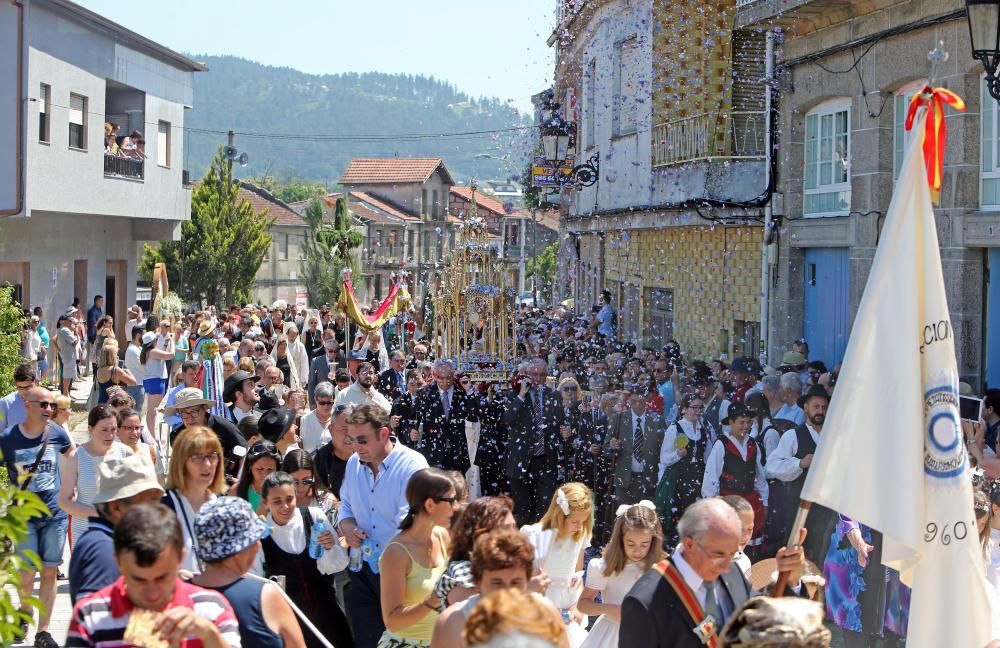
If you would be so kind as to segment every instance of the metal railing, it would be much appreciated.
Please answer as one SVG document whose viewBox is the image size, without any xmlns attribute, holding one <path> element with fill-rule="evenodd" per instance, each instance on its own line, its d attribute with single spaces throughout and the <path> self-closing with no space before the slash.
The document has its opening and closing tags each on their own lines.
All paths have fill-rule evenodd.
<svg viewBox="0 0 1000 648">
<path fill-rule="evenodd" d="M 653 126 L 653 166 L 658 167 L 674 165 L 688 162 L 721 158 L 726 159 L 764 159 L 766 112 L 711 112 Z"/>
<path fill-rule="evenodd" d="M 106 154 L 104 156 L 104 175 L 110 177 L 120 177 L 140 180 L 144 179 L 144 160 L 140 159 Z"/>
<path fill-rule="evenodd" d="M 743 8 L 752 4 L 758 0 L 736 0 L 736 8 L 738 9 Z"/>
</svg>

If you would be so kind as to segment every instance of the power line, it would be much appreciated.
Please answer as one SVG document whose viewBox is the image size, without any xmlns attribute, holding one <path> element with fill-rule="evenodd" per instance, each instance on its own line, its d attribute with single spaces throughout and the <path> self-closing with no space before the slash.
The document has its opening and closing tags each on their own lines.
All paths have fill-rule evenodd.
<svg viewBox="0 0 1000 648">
<path fill-rule="evenodd" d="M 502 134 L 536 130 L 537 125 L 484 130 L 441 133 L 364 134 L 354 135 L 275 133 L 245 131 L 233 131 L 234 135 L 251 138 L 307 142 L 391 142 L 408 141 L 477 139 Z M 182 130 L 192 134 L 228 135 L 228 130 L 178 126 L 170 123 L 171 129 Z M 46 109 L 53 107 L 71 109 L 71 107 L 50 102 L 45 103 Z M 85 111 L 86 114 L 106 119 L 107 114 L 91 111 Z M 144 122 L 145 126 L 159 126 L 161 122 Z M 36 98 L 28 99 L 34 103 L 40 100 Z"/>
</svg>

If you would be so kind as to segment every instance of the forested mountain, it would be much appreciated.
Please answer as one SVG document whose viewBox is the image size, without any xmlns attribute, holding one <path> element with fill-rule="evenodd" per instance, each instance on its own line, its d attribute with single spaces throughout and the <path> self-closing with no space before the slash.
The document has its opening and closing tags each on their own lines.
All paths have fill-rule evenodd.
<svg viewBox="0 0 1000 648">
<path fill-rule="evenodd" d="M 194 105 L 187 117 L 187 127 L 194 129 L 314 136 L 405 135 L 420 133 L 456 133 L 504 129 L 530 124 L 530 117 L 494 98 L 471 98 L 446 82 L 430 77 L 372 72 L 319 75 L 306 74 L 293 69 L 268 66 L 235 57 L 202 56 L 196 54 L 191 57 L 207 64 L 210 71 L 194 75 Z M 500 154 L 523 149 L 531 133 L 527 130 L 486 136 L 413 140 L 404 139 L 349 141 L 237 136 L 237 148 L 249 154 L 250 164 L 239 175 L 297 176 L 333 184 L 352 157 L 442 157 L 456 178 L 510 176 L 510 171 L 488 160 L 473 160 L 477 153 Z M 219 146 L 225 143 L 225 134 L 190 132 L 188 136 L 188 167 L 199 178 Z"/>
</svg>

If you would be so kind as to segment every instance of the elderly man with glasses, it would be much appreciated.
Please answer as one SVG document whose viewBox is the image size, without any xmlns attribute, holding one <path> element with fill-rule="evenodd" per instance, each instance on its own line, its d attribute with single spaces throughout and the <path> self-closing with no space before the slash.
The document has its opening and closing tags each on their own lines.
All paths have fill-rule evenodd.
<svg viewBox="0 0 1000 648">
<path fill-rule="evenodd" d="M 404 369 L 405 357 L 401 351 L 397 350 L 391 353 L 389 359 L 391 366 L 380 374 L 378 384 L 378 390 L 392 402 L 395 402 L 406 390 L 405 367 Z"/>
<path fill-rule="evenodd" d="M 465 429 L 466 420 L 475 417 L 478 402 L 469 398 L 465 390 L 455 384 L 455 369 L 448 360 L 440 359 L 433 364 L 434 383 L 425 387 L 419 392 L 415 408 L 415 420 L 411 422 L 418 430 L 422 427 L 416 449 L 422 452 L 431 466 L 465 473 L 471 465 Z"/>
<path fill-rule="evenodd" d="M 175 413 L 181 418 L 181 424 L 172 431 L 169 438 L 172 445 L 178 434 L 188 427 L 203 426 L 213 429 L 223 448 L 225 457 L 225 470 L 227 477 L 235 479 L 242 457 L 246 455 L 247 441 L 234 424 L 226 419 L 218 417 L 210 412 L 216 401 L 204 398 L 199 388 L 184 388 L 178 393 L 175 405 L 163 409 L 163 415 L 169 416 Z"/>
</svg>

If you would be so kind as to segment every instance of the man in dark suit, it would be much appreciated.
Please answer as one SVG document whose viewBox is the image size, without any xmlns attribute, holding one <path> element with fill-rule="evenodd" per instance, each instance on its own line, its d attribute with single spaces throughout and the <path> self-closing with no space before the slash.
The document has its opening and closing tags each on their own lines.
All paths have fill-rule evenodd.
<svg viewBox="0 0 1000 648">
<path fill-rule="evenodd" d="M 711 498 L 697 501 L 686 509 L 677 526 L 681 541 L 671 557 L 645 573 L 622 601 L 619 648 L 699 648 L 705 644 L 709 635 L 718 634 L 728 617 L 752 595 L 750 584 L 733 558 L 738 553 L 741 528 L 739 518 L 734 509 L 720 498 Z M 777 570 L 790 572 L 789 583 L 796 589 L 801 589 L 800 579 L 804 563 L 802 550 L 781 548 L 777 555 Z M 688 596 L 693 604 L 691 608 L 685 605 L 681 594 Z"/>
<path fill-rule="evenodd" d="M 339 346 L 334 338 L 327 338 L 323 343 L 324 353 L 314 358 L 311 362 L 307 386 L 307 391 L 309 402 L 314 405 L 314 394 L 316 385 L 322 382 L 333 382 L 329 375 L 338 368 L 340 359 Z"/>
<path fill-rule="evenodd" d="M 514 513 L 518 525 L 536 523 L 547 510 L 558 483 L 559 460 L 562 443 L 560 427 L 565 424 L 565 409 L 557 392 L 546 387 L 547 370 L 544 360 L 533 360 L 528 367 L 518 389 L 506 399 L 509 404 L 503 414 L 503 422 L 508 431 L 506 466 L 515 507 Z"/>
<path fill-rule="evenodd" d="M 465 421 L 473 416 L 474 403 L 460 387 L 455 384 L 454 369 L 449 361 L 441 359 L 433 364 L 435 383 L 420 390 L 417 400 L 415 421 L 420 436 L 415 448 L 422 453 L 430 466 L 448 470 L 458 470 L 464 474 L 471 465 L 465 429 Z M 422 432 L 418 429 L 422 424 Z"/>
<path fill-rule="evenodd" d="M 382 372 L 379 377 L 377 387 L 378 391 L 388 398 L 391 402 L 395 402 L 402 394 L 406 389 L 406 385 L 404 368 L 405 356 L 401 351 L 397 350 L 391 353 L 390 358 L 390 368 Z"/>
<path fill-rule="evenodd" d="M 613 457 L 612 477 L 614 481 L 615 507 L 622 503 L 635 503 L 645 499 L 651 499 L 656 486 L 659 456 L 664 434 L 663 418 L 646 411 L 646 398 L 639 389 L 633 388 L 629 398 L 629 409 L 614 416 L 609 423 L 609 432 L 606 436 L 604 444 L 605 453 Z"/>
</svg>

